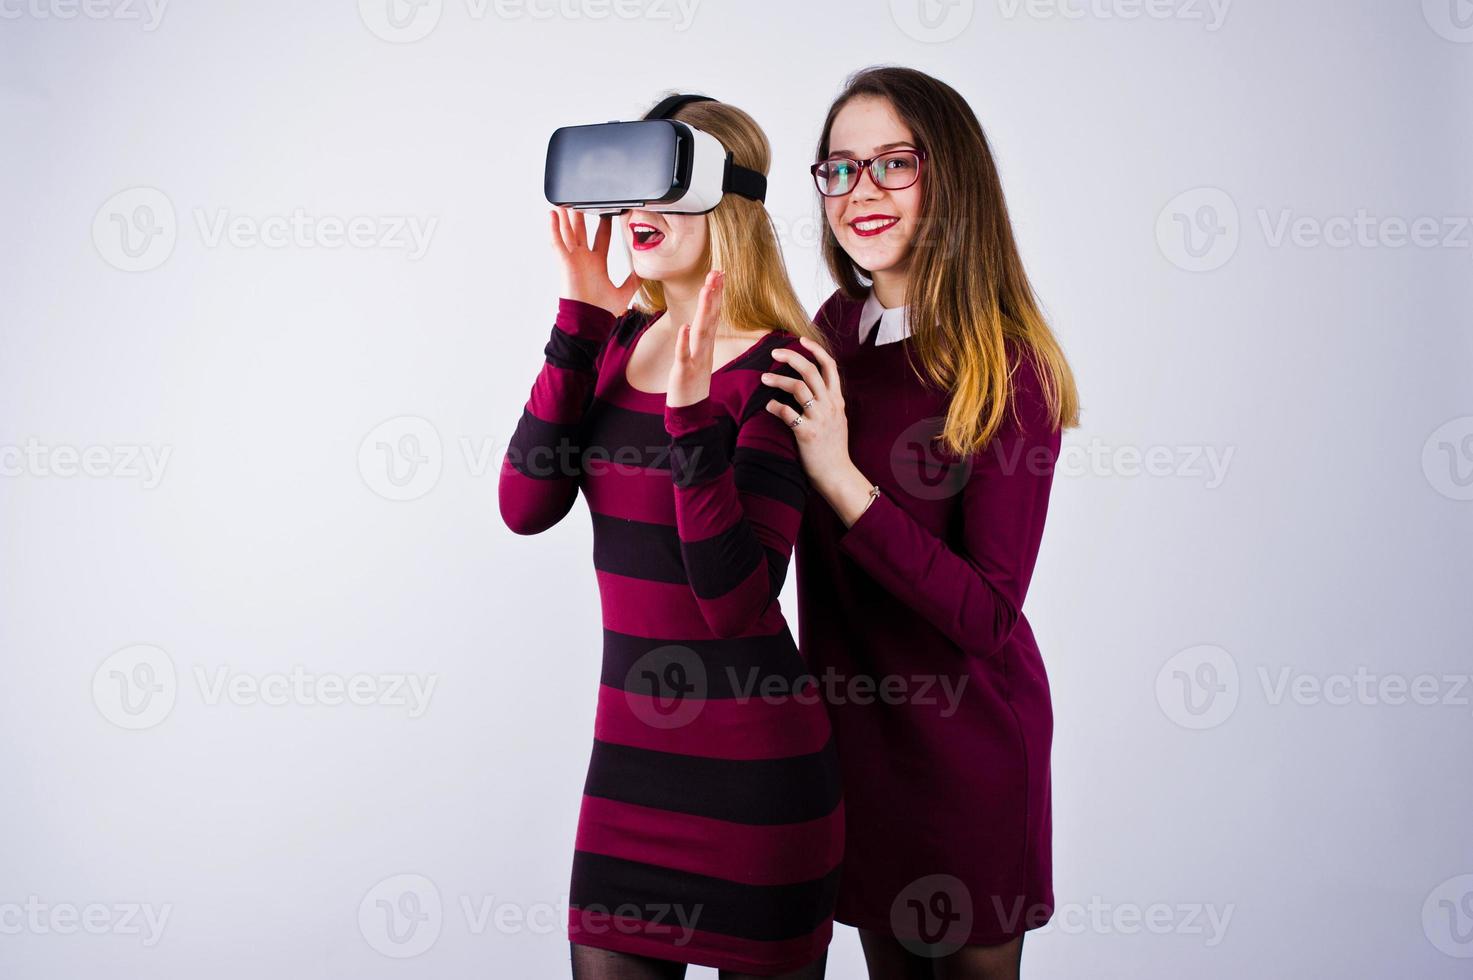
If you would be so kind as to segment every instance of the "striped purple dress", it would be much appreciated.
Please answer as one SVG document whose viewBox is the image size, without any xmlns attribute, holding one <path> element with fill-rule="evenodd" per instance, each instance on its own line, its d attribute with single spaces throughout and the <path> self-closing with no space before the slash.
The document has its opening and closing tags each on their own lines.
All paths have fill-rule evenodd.
<svg viewBox="0 0 1473 980">
<path fill-rule="evenodd" d="M 569 935 L 574 943 L 759 975 L 789 972 L 817 958 L 830 941 L 843 837 L 843 809 L 837 760 L 825 709 L 777 600 L 806 503 L 807 487 L 791 429 L 763 408 L 769 399 L 791 397 L 760 382 L 761 371 L 792 372 L 770 355 L 777 346 L 799 346 L 793 336 L 773 331 L 712 374 L 710 397 L 688 407 L 666 407 L 664 395 L 630 387 L 624 369 L 639 338 L 655 317 L 632 310 L 618 318 L 597 306 L 562 299 L 545 358 L 502 465 L 499 494 L 502 518 L 518 534 L 544 531 L 569 512 L 580 488 L 589 505 L 603 621 L 603 660 L 593 746 L 578 825 L 570 894 Z"/>
</svg>

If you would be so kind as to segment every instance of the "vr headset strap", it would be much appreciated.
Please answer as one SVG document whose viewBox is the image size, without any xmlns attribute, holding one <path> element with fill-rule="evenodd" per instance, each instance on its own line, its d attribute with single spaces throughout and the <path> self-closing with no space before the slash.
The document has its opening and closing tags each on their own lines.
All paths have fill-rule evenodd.
<svg viewBox="0 0 1473 980">
<path fill-rule="evenodd" d="M 765 201 L 767 178 L 762 173 L 733 163 L 730 151 L 728 150 L 722 192 L 730 192 L 761 203 Z M 690 94 L 674 94 L 663 99 L 646 114 L 645 120 L 670 119 L 681 107 L 694 102 L 717 101 L 709 97 Z"/>
</svg>

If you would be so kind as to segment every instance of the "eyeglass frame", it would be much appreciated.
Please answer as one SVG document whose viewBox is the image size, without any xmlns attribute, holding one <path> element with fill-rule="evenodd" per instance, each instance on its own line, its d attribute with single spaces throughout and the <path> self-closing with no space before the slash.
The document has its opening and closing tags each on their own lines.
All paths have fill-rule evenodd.
<svg viewBox="0 0 1473 980">
<path fill-rule="evenodd" d="M 908 189 L 920 178 L 921 166 L 927 159 L 927 153 L 924 149 L 912 147 L 895 147 L 868 159 L 844 157 L 830 157 L 815 163 L 810 168 L 810 173 L 815 182 L 814 187 L 824 199 L 850 196 L 858 186 L 860 181 L 858 177 L 847 191 L 837 194 L 827 194 L 818 186 L 817 175 L 818 169 L 827 163 L 842 160 L 850 160 L 859 165 L 861 176 L 867 174 L 877 189 L 891 191 Z M 918 164 L 915 179 L 909 184 L 897 188 L 886 187 L 875 181 L 869 165 L 887 156 L 898 153 L 913 153 L 917 158 Z"/>
</svg>

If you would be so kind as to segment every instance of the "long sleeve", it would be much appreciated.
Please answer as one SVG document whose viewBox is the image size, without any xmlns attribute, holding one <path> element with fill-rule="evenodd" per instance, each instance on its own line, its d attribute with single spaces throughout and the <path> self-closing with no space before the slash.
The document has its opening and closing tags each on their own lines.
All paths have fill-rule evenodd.
<svg viewBox="0 0 1473 980">
<path fill-rule="evenodd" d="M 883 492 L 839 539 L 839 547 L 879 583 L 930 622 L 966 654 L 986 657 L 1003 647 L 1016 627 L 1038 552 L 1060 441 L 1059 431 L 1050 423 L 1034 370 L 1025 358 L 1014 373 L 1016 418 L 1011 413 L 989 446 L 968 458 L 970 470 L 961 489 L 959 551 L 917 521 L 889 494 Z"/>
<path fill-rule="evenodd" d="M 688 580 L 707 625 L 719 637 L 740 636 L 754 628 L 781 592 L 809 490 L 790 428 L 764 408 L 770 398 L 788 398 L 785 392 L 762 385 L 752 399 L 736 432 L 735 449 L 729 456 L 726 447 L 734 422 L 715 413 L 709 398 L 685 407 L 666 407 L 665 424 L 670 436 L 677 530 Z M 774 362 L 774 372 L 787 367 Z"/>
<path fill-rule="evenodd" d="M 519 534 L 536 534 L 555 525 L 572 507 L 578 491 L 582 424 L 593 396 L 605 344 L 613 332 L 617 319 L 608 310 L 579 301 L 561 298 L 552 334 L 544 349 L 545 362 L 536 379 L 502 461 L 498 493 L 501 516 L 511 530 Z"/>
</svg>

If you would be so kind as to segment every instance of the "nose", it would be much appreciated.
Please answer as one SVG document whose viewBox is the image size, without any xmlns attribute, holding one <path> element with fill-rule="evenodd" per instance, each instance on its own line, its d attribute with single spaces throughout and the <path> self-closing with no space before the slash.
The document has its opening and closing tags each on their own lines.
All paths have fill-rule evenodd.
<svg viewBox="0 0 1473 980">
<path fill-rule="evenodd" d="M 851 200 L 867 202 L 879 199 L 885 192 L 874 183 L 869 167 L 863 167 L 857 178 L 855 187 L 851 194 Z"/>
</svg>

